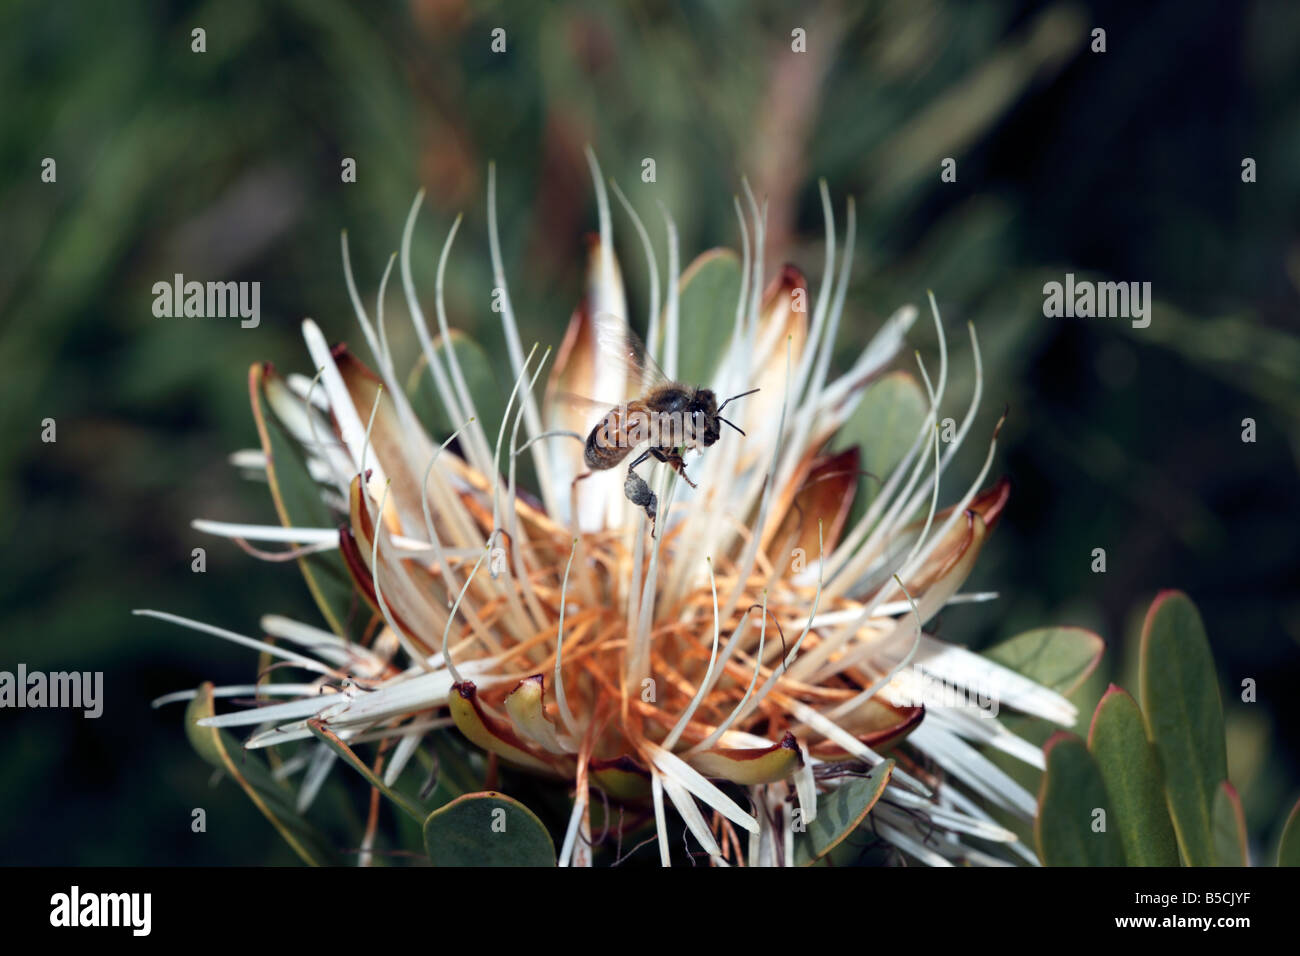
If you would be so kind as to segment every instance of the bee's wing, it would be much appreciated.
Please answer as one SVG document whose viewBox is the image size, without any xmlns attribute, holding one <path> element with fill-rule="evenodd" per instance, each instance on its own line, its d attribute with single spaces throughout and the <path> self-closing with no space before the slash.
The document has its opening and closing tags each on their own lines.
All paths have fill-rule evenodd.
<svg viewBox="0 0 1300 956">
<path fill-rule="evenodd" d="M 650 354 L 644 343 L 624 319 L 607 312 L 600 312 L 594 318 L 598 350 L 603 360 L 620 363 L 628 372 L 630 391 L 641 393 L 670 380 Z"/>
<path fill-rule="evenodd" d="M 598 424 L 616 407 L 617 403 L 595 399 L 587 396 L 565 391 L 556 391 L 551 393 L 550 400 L 554 405 L 570 409 L 589 420 L 590 427 L 594 428 Z"/>
</svg>

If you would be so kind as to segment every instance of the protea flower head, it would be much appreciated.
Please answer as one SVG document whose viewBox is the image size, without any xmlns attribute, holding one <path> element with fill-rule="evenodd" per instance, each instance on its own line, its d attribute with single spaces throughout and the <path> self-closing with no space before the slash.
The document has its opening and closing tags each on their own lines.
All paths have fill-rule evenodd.
<svg viewBox="0 0 1300 956">
<path fill-rule="evenodd" d="M 399 257 L 402 288 L 422 349 L 419 356 L 391 355 L 380 305 L 373 321 L 356 290 L 343 242 L 347 285 L 369 354 L 368 365 L 309 320 L 302 327 L 315 375 L 282 377 L 268 366 L 254 366 L 249 380 L 262 448 L 237 460 L 269 481 L 284 528 L 197 521 L 199 529 L 247 542 L 290 542 L 329 626 L 266 616 L 261 640 L 158 612 L 146 612 L 256 648 L 306 679 L 215 689 L 216 697 L 256 696 L 256 706 L 205 718 L 206 727 L 255 728 L 245 747 L 302 747 L 280 770 L 302 773 L 299 806 L 309 805 L 336 754 L 378 740 L 387 759 L 370 776 L 377 786 L 391 786 L 428 735 L 452 728 L 503 763 L 561 783 L 572 795 L 572 813 L 557 856 L 561 865 L 593 862 L 592 810 L 615 802 L 654 822 L 662 862 L 680 842 L 666 816 L 670 805 L 714 863 L 777 865 L 822 857 L 845 826 L 826 827 L 826 808 L 870 822 L 875 836 L 925 863 L 998 863 L 1033 856 L 989 809 L 1032 818 L 1035 799 L 985 756 L 992 747 L 1041 768 L 1041 752 L 965 701 L 973 696 L 1068 726 L 1076 716 L 1067 699 L 987 660 L 922 631 L 947 603 L 986 597 L 959 593 L 1008 498 L 1005 481 L 982 490 L 997 445 L 994 429 L 975 482 L 948 495 L 939 480 L 969 435 L 983 388 L 977 338 L 969 332 L 975 386 L 957 433 L 943 444 L 937 426 L 948 383 L 948 348 L 933 296 L 928 304 L 941 347 L 937 377 L 921 366 L 926 408 L 910 448 L 880 482 L 868 507 L 849 520 L 862 469 L 857 446 L 833 452 L 837 434 L 899 352 L 918 311 L 905 307 L 886 320 L 847 371 L 831 375 L 831 350 L 843 320 L 854 236 L 853 205 L 839 255 L 832 205 L 823 184 L 827 255 L 815 298 L 793 266 L 764 283 L 764 219 L 752 192 L 736 204 L 743 246 L 740 293 L 721 330 L 681 324 L 679 289 L 720 254 L 707 253 L 680 278 L 675 230 L 668 215 L 667 296 L 660 309 L 657 260 L 640 219 L 617 187 L 644 246 L 652 282 L 646 347 L 671 379 L 701 367 L 718 397 L 759 389 L 726 410 L 733 429 L 685 462 L 696 488 L 653 459 L 639 469 L 658 500 L 655 524 L 625 493 L 626 465 L 588 474 L 583 441 L 603 414 L 566 397 L 577 393 L 614 404 L 640 393 L 645 382 L 601 351 L 596 316 L 628 317 L 602 177 L 589 153 L 599 204 L 599 237 L 591 242 L 588 289 L 557 349 L 521 346 L 497 240 L 494 179 L 488 178 L 491 254 L 513 386 L 501 420 L 483 421 L 449 328 L 441 291 L 455 226 L 438 262 L 433 328 L 417 296 L 409 253 L 420 197 L 410 209 Z M 446 418 L 460 425 L 441 442 L 424 429 L 405 387 L 412 365 L 426 366 Z M 332 581 L 311 560 L 337 548 L 353 596 L 350 622 Z M 281 465 L 300 453 L 314 485 L 293 504 Z M 955 701 L 925 699 L 924 684 L 936 680 L 959 692 Z M 519 487 L 522 461 L 531 461 L 537 487 Z"/>
</svg>

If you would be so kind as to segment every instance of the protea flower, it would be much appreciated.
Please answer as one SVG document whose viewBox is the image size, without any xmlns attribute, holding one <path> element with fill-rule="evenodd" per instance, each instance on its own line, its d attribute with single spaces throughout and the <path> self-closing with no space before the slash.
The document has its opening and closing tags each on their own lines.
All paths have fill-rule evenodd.
<svg viewBox="0 0 1300 956">
<path fill-rule="evenodd" d="M 921 365 L 928 406 L 911 444 L 861 515 L 849 521 L 861 470 L 857 447 L 832 452 L 837 433 L 898 353 L 918 312 L 909 306 L 893 314 L 843 375 L 831 376 L 831 348 L 842 322 L 854 236 L 853 204 L 838 262 L 834 218 L 825 184 L 826 257 L 816 298 L 793 266 L 764 284 L 764 219 L 752 193 L 736 205 L 743 245 L 740 293 L 721 330 L 681 325 L 676 237 L 670 217 L 666 306 L 659 309 L 657 261 L 640 218 L 620 194 L 644 245 L 652 278 L 647 347 L 670 377 L 701 368 L 718 396 L 760 389 L 727 411 L 737 428 L 688 461 L 695 489 L 661 463 L 644 471 L 658 499 L 656 530 L 625 494 L 623 467 L 584 476 L 583 440 L 601 415 L 564 399 L 574 393 L 617 403 L 642 387 L 621 365 L 601 359 L 593 317 L 628 315 L 602 177 L 589 154 L 599 202 L 599 238 L 592 241 L 588 289 L 548 367 L 549 348 L 521 346 L 497 243 L 494 179 L 489 176 L 488 209 L 495 283 L 514 386 L 501 421 L 481 420 L 448 326 L 441 285 L 456 227 L 437 266 L 436 330 L 425 320 L 411 268 L 409 248 L 421 197 L 411 207 L 401 245 L 399 274 L 423 354 L 402 360 L 390 353 L 381 308 L 373 322 L 360 300 L 343 247 L 348 290 L 369 351 L 370 367 L 307 320 L 302 327 L 316 375 L 282 378 L 270 367 L 254 366 L 249 381 L 263 447 L 236 460 L 269 479 L 285 528 L 197 521 L 199 529 L 246 542 L 290 541 L 330 627 L 267 616 L 260 640 L 157 612 L 145 612 L 243 643 L 308 676 L 305 681 L 215 689 L 215 697 L 257 696 L 256 706 L 203 719 L 204 727 L 257 727 L 246 748 L 298 746 L 280 774 L 302 773 L 299 807 L 307 807 L 340 752 L 378 787 L 391 787 L 427 736 L 451 728 L 506 765 L 558 782 L 572 794 L 572 811 L 557 857 L 561 865 L 593 862 L 592 812 L 615 803 L 653 821 L 663 864 L 680 840 L 666 821 L 670 804 L 711 862 L 771 865 L 818 859 L 867 817 L 874 836 L 927 863 L 997 863 L 1034 857 L 988 810 L 1032 818 L 1035 799 L 984 756 L 990 746 L 1041 768 L 1041 751 L 1008 731 L 991 713 L 956 701 L 921 700 L 927 681 L 1070 727 L 1076 712 L 1063 696 L 921 630 L 947 603 L 990 597 L 959 593 L 1008 498 L 1005 481 L 981 491 L 995 453 L 996 429 L 976 481 L 940 511 L 940 477 L 968 436 L 982 392 L 978 342 L 969 329 L 976 384 L 961 426 L 945 446 L 937 429 L 948 380 L 947 339 L 932 295 L 929 305 L 941 349 L 936 379 Z M 409 368 L 426 363 L 446 418 L 460 425 L 441 443 L 423 428 L 406 390 Z M 315 559 L 336 547 L 354 595 L 350 621 Z M 296 443 L 315 487 L 291 505 L 282 472 Z M 538 485 L 527 494 L 517 481 L 520 460 L 532 461 Z M 381 760 L 366 765 L 351 748 L 381 740 Z M 685 285 L 718 256 L 715 251 L 686 270 Z M 711 356 L 703 341 L 727 343 Z"/>
</svg>

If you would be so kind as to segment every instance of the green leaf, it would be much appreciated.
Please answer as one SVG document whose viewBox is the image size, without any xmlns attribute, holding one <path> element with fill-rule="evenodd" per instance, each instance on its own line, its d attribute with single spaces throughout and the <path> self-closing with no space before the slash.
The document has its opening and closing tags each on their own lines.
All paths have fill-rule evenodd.
<svg viewBox="0 0 1300 956">
<path fill-rule="evenodd" d="M 260 755 L 246 750 L 232 737 L 216 728 L 198 726 L 197 721 L 214 715 L 213 684 L 204 682 L 186 712 L 186 730 L 192 745 L 202 758 L 234 779 L 259 809 L 305 862 L 312 865 L 332 865 L 338 861 L 326 838 L 296 811 L 289 790 L 274 779 Z"/>
<path fill-rule="evenodd" d="M 1213 808 L 1213 821 L 1216 865 L 1227 867 L 1249 866 L 1247 835 L 1243 808 L 1238 793 L 1231 783 L 1225 780 L 1220 785 L 1216 793 Z"/>
<path fill-rule="evenodd" d="M 434 786 L 422 800 L 427 809 L 443 806 L 462 795 L 480 790 L 484 785 L 484 773 L 475 765 L 482 762 L 481 753 L 471 750 L 458 731 L 436 730 L 430 733 L 427 739 L 433 752 L 431 757 L 422 750 L 418 752 L 419 758 L 428 771 L 434 774 Z"/>
<path fill-rule="evenodd" d="M 456 329 L 450 329 L 450 348 L 440 335 L 433 342 L 434 351 L 446 375 L 449 389 L 455 394 L 454 378 L 450 366 L 450 353 L 454 351 L 481 425 L 490 443 L 496 442 L 510 389 L 504 390 L 488 355 L 473 339 Z M 406 390 L 413 408 L 433 436 L 445 437 L 464 425 L 464 421 L 451 421 L 422 354 L 407 383 Z M 539 349 L 532 368 L 542 353 Z"/>
<path fill-rule="evenodd" d="M 457 730 L 441 730 L 435 732 L 431 737 L 439 768 L 439 784 L 445 784 L 457 797 L 483 788 L 483 773 L 473 765 L 472 760 L 479 757 L 478 751 L 472 751 Z"/>
<path fill-rule="evenodd" d="M 837 433 L 834 447 L 839 450 L 856 444 L 860 452 L 860 468 L 875 477 L 861 477 L 850 518 L 850 525 L 860 517 L 916 439 L 928 410 L 928 400 L 922 388 L 911 374 L 904 371 L 895 371 L 885 375 L 867 387 L 859 404 Z"/>
<path fill-rule="evenodd" d="M 719 359 L 724 352 L 733 329 L 735 311 L 741 286 L 740 265 L 735 253 L 726 249 L 712 249 L 698 256 L 682 274 L 679 281 L 679 340 L 677 379 L 685 383 L 711 384 Z"/>
<path fill-rule="evenodd" d="M 302 448 L 275 412 L 274 408 L 288 409 L 301 402 L 269 365 L 257 364 L 250 369 L 250 395 L 255 423 L 267 462 L 267 480 L 277 514 L 285 527 L 331 527 L 337 520 L 323 501 L 320 486 L 310 477 Z M 351 580 L 337 552 L 299 557 L 297 562 L 312 595 L 331 630 L 346 639 L 349 617 L 356 600 Z"/>
<path fill-rule="evenodd" d="M 1096 667 L 1104 650 L 1104 641 L 1097 635 L 1084 629 L 1072 627 L 1057 627 L 1032 630 L 1011 638 L 984 651 L 984 656 L 1066 696 L 1078 688 Z"/>
<path fill-rule="evenodd" d="M 1115 818 L 1099 768 L 1082 741 L 1074 735 L 1058 732 L 1045 745 L 1046 768 L 1039 794 L 1035 833 L 1040 859 L 1047 866 L 1123 866 L 1125 862 L 1123 845 L 1115 825 Z"/>
<path fill-rule="evenodd" d="M 419 804 L 384 784 L 382 780 L 341 738 L 325 727 L 319 719 L 307 720 L 307 725 L 312 734 L 322 741 L 351 767 L 362 775 L 368 783 L 414 819 L 423 820 L 426 812 Z"/>
<path fill-rule="evenodd" d="M 816 817 L 807 827 L 805 832 L 795 834 L 794 849 L 796 864 L 803 866 L 811 865 L 827 855 L 852 834 L 862 823 L 883 792 L 892 773 L 895 761 L 887 760 L 872 768 L 865 776 L 849 779 L 834 790 L 818 796 Z"/>
<path fill-rule="evenodd" d="M 517 866 L 540 867 L 556 865 L 556 853 L 550 835 L 535 814 L 521 803 L 500 793 L 488 791 L 462 795 L 429 815 L 424 824 L 425 846 L 434 866 Z"/>
<path fill-rule="evenodd" d="M 1157 755 L 1147 738 L 1142 715 L 1133 697 L 1112 684 L 1094 713 L 1088 739 L 1088 748 L 1099 768 L 1114 813 L 1112 824 L 1119 834 L 1127 864 L 1131 866 L 1179 866 L 1177 842 L 1166 804 L 1166 798 Z"/>
<path fill-rule="evenodd" d="M 1160 758 L 1171 815 L 1185 863 L 1195 866 L 1211 866 L 1216 862 L 1212 809 L 1220 784 L 1228 777 L 1222 704 L 1209 646 L 1200 617 L 1192 601 L 1180 592 L 1166 591 L 1157 596 L 1147 615 L 1142 634 L 1140 673 L 1143 712 L 1149 738 L 1153 741 Z"/>
<path fill-rule="evenodd" d="M 1277 865 L 1289 867 L 1300 866 L 1300 801 L 1297 801 L 1286 821 L 1279 843 Z"/>
</svg>

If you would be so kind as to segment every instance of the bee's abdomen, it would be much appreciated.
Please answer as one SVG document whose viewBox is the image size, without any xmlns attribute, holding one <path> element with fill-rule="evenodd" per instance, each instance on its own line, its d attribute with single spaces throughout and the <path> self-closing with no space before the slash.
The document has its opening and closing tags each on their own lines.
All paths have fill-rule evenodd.
<svg viewBox="0 0 1300 956">
<path fill-rule="evenodd" d="M 614 409 L 591 431 L 586 439 L 584 457 L 586 466 L 594 470 L 606 470 L 619 464 L 627 455 L 630 450 L 629 443 L 623 440 L 624 430 L 619 409 Z"/>
</svg>

